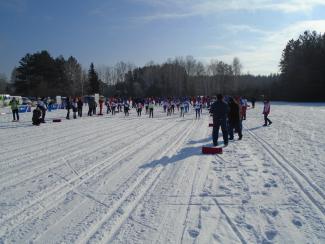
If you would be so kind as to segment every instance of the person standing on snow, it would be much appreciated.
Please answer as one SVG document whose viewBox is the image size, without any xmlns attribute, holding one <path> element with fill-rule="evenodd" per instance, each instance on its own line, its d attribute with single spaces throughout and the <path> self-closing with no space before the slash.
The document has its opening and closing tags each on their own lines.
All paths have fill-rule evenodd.
<svg viewBox="0 0 325 244">
<path fill-rule="evenodd" d="M 270 101 L 267 99 L 265 99 L 264 102 L 263 115 L 264 113 L 264 120 L 265 122 L 263 126 L 271 125 L 272 123 L 272 122 L 268 117 L 268 116 L 270 112 Z M 267 124 L 268 123 L 270 124 Z"/>
<path fill-rule="evenodd" d="M 148 106 L 149 110 L 149 119 L 150 117 L 153 118 L 153 115 L 154 105 L 153 101 L 150 101 Z"/>
<path fill-rule="evenodd" d="M 137 105 L 137 116 L 141 117 L 142 110 L 143 106 L 141 102 L 140 101 Z"/>
<path fill-rule="evenodd" d="M 180 109 L 180 117 L 184 117 L 185 111 L 184 112 L 185 108 L 185 105 L 183 101 L 179 103 L 181 104 L 179 105 Z"/>
<path fill-rule="evenodd" d="M 83 102 L 80 96 L 78 99 L 77 106 L 78 116 L 81 117 L 82 117 Z"/>
<path fill-rule="evenodd" d="M 196 101 L 195 105 L 194 106 L 196 114 L 196 119 L 200 119 L 201 107 L 201 105 L 199 101 Z"/>
<path fill-rule="evenodd" d="M 254 97 L 251 99 L 252 106 L 253 110 L 255 108 L 255 104 L 256 100 Z"/>
<path fill-rule="evenodd" d="M 173 99 L 171 102 L 171 111 L 174 115 L 175 111 L 175 104 Z"/>
<path fill-rule="evenodd" d="M 106 110 L 106 114 L 109 114 L 111 111 L 110 103 L 109 99 L 107 99 L 105 104 L 106 104 L 107 109 Z"/>
<path fill-rule="evenodd" d="M 116 108 L 116 103 L 114 99 L 111 103 L 111 109 L 112 115 L 116 115 L 115 114 L 116 110 L 115 112 Z"/>
<path fill-rule="evenodd" d="M 19 115 L 18 111 L 19 101 L 18 102 L 14 96 L 11 101 L 9 103 L 10 106 L 12 111 L 13 118 L 13 122 L 19 121 Z M 16 119 L 17 116 L 17 121 Z"/>
<path fill-rule="evenodd" d="M 93 100 L 93 107 L 92 105 L 93 112 L 92 110 L 93 115 L 96 115 L 97 101 L 96 103 L 95 98 L 93 98 L 92 102 Z"/>
<path fill-rule="evenodd" d="M 88 116 L 92 116 L 93 109 L 94 103 L 94 102 L 93 98 L 90 97 L 88 101 Z"/>
<path fill-rule="evenodd" d="M 242 101 L 242 120 L 246 120 L 246 113 L 248 105 L 247 99 L 243 97 L 241 101 Z"/>
<path fill-rule="evenodd" d="M 34 125 L 39 126 L 41 122 L 41 111 L 39 107 L 38 106 L 33 110 L 32 123 Z"/>
<path fill-rule="evenodd" d="M 223 97 L 220 93 L 217 96 L 217 101 L 212 104 L 211 107 L 210 112 L 213 116 L 213 130 L 212 134 L 214 147 L 218 145 L 218 140 L 219 128 L 221 127 L 222 132 L 224 141 L 224 145 L 227 146 L 228 144 L 228 138 L 227 121 L 227 117 L 229 112 L 229 108 L 227 104 L 223 101 Z"/>
<path fill-rule="evenodd" d="M 228 123 L 229 129 L 228 127 L 229 136 L 229 140 L 233 140 L 234 138 L 234 128 L 237 133 L 238 133 L 240 141 L 242 138 L 242 129 L 240 117 L 240 107 L 238 103 L 232 98 L 229 98 L 229 106 Z"/>
<path fill-rule="evenodd" d="M 103 115 L 102 111 L 103 109 L 104 99 L 105 98 L 101 97 L 99 99 L 99 110 L 100 110 L 98 115 Z"/>
<path fill-rule="evenodd" d="M 40 108 L 42 116 L 41 117 L 41 123 L 45 123 L 45 119 L 46 111 L 47 109 L 45 104 L 41 98 L 39 98 L 37 104 L 38 107 Z"/>
<path fill-rule="evenodd" d="M 149 104 L 147 100 L 145 102 L 145 106 L 144 104 L 145 108 L 145 114 L 148 114 Z"/>
<path fill-rule="evenodd" d="M 126 101 L 125 100 L 124 107 L 124 112 L 125 116 L 129 116 L 129 110 L 130 106 L 129 108 L 129 103 Z"/>
<path fill-rule="evenodd" d="M 68 119 L 69 121 L 70 117 L 70 110 L 72 106 L 72 103 L 70 99 L 72 98 L 69 98 L 71 97 L 67 98 L 66 104 L 66 108 L 67 112 L 66 119 Z"/>
<path fill-rule="evenodd" d="M 71 105 L 72 105 L 73 117 L 75 120 L 77 118 L 77 114 L 78 108 L 77 100 L 78 99 L 74 98 Z"/>
</svg>

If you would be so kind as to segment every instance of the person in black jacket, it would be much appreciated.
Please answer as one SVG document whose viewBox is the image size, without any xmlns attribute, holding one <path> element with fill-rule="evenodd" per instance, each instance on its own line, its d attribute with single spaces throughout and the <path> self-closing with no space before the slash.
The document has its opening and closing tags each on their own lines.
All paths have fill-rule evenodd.
<svg viewBox="0 0 325 244">
<path fill-rule="evenodd" d="M 227 121 L 227 117 L 229 112 L 229 108 L 227 104 L 223 101 L 223 97 L 220 93 L 217 96 L 217 101 L 212 104 L 210 110 L 210 112 L 213 116 L 213 131 L 212 135 L 213 139 L 213 143 L 216 147 L 218 144 L 218 140 L 219 128 L 221 127 L 222 132 L 224 141 L 224 145 L 227 146 L 228 144 L 228 138 Z"/>
<path fill-rule="evenodd" d="M 67 114 L 66 119 L 70 119 L 70 115 L 71 103 L 70 97 L 68 97 L 67 100 L 65 107 L 66 111 L 67 109 Z"/>
<path fill-rule="evenodd" d="M 93 97 L 91 97 L 88 102 L 88 116 L 92 116 L 93 114 L 95 103 L 95 101 Z M 96 113 L 96 107 L 95 109 L 95 113 L 94 116 Z"/>
<path fill-rule="evenodd" d="M 81 117 L 82 117 L 83 102 L 81 97 L 78 98 L 77 106 L 78 116 Z"/>
<path fill-rule="evenodd" d="M 37 107 L 33 110 L 32 123 L 34 125 L 35 125 L 39 126 L 41 122 L 41 117 L 42 113 L 40 108 L 38 107 Z"/>
<path fill-rule="evenodd" d="M 242 130 L 240 118 L 240 107 L 238 103 L 232 98 L 229 98 L 229 106 L 230 110 L 228 116 L 229 137 L 229 140 L 233 140 L 234 138 L 234 128 L 237 133 L 238 131 L 239 139 L 240 141 L 242 138 Z"/>
</svg>

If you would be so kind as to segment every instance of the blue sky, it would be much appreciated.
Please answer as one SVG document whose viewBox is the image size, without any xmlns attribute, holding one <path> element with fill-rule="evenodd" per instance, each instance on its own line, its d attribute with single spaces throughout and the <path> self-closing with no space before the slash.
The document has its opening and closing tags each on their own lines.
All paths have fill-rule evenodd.
<svg viewBox="0 0 325 244">
<path fill-rule="evenodd" d="M 221 60 L 230 63 L 235 56 L 241 60 L 244 73 L 259 74 L 266 74 L 278 72 L 278 65 L 282 51 L 289 39 L 296 38 L 305 30 L 314 30 L 325 33 L 325 0 L 290 0 L 286 1 L 256 0 L 120 0 L 113 1 L 95 0 L 58 0 L 54 1 L 40 0 L 0 0 L 0 73 L 4 73 L 9 77 L 12 69 L 26 53 L 31 53 L 42 50 L 48 50 L 52 56 L 56 57 L 61 54 L 65 57 L 74 56 L 87 70 L 91 61 L 95 66 L 106 65 L 113 65 L 119 61 L 129 61 L 140 67 L 149 61 L 160 63 L 177 56 L 191 55 L 198 60 L 207 63 L 212 59 Z"/>
</svg>

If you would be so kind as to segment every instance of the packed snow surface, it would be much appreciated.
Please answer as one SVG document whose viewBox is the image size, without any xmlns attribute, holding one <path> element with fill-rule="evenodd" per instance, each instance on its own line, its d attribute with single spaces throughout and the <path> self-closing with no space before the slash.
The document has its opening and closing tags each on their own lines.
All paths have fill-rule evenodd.
<svg viewBox="0 0 325 244">
<path fill-rule="evenodd" d="M 232 140 L 221 155 L 201 155 L 201 146 L 212 144 L 211 135 L 212 128 L 207 127 L 211 119 L 206 110 L 199 121 L 191 111 L 181 119 L 178 113 L 169 117 L 157 106 L 153 120 L 146 115 L 138 117 L 133 109 L 127 118 L 123 114 L 86 117 L 68 120 L 64 119 L 65 110 L 47 112 L 47 123 L 38 127 L 31 125 L 31 113 L 21 114 L 21 122 L 11 123 L 11 114 L 0 114 L 0 243 L 325 243 L 325 104 L 272 103 L 270 119 L 274 122 L 271 126 L 263 127 L 262 104 L 257 104 L 257 108 L 248 110 L 247 120 L 243 122 L 243 141 Z M 62 123 L 53 123 L 51 118 L 63 118 Z M 1 109 L 2 113 L 9 111 Z"/>
</svg>

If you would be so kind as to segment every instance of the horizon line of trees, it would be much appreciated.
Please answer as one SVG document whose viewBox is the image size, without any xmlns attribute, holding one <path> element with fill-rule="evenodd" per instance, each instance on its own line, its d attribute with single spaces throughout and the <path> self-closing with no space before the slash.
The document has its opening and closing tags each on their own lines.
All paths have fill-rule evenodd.
<svg viewBox="0 0 325 244">
<path fill-rule="evenodd" d="M 212 60 L 206 65 L 190 56 L 171 58 L 164 63 L 158 64 L 151 61 L 142 67 L 136 67 L 133 63 L 120 61 L 113 66 L 102 66 L 95 67 L 92 62 L 87 72 L 81 65 L 72 55 L 67 60 L 62 56 L 54 58 L 45 50 L 31 54 L 26 54 L 19 62 L 19 66 L 14 68 L 9 83 L 4 76 L 0 74 L 0 93 L 9 92 L 25 96 L 79 96 L 98 93 L 108 96 L 140 97 L 153 96 L 181 96 L 214 95 L 218 93 L 258 98 L 262 95 L 278 100 L 305 101 L 325 101 L 325 35 L 306 31 L 296 40 L 290 40 L 283 51 L 279 65 L 281 74 L 259 75 L 242 74 L 242 65 L 239 58 L 235 57 L 232 63 L 228 64 L 220 60 Z"/>
</svg>

